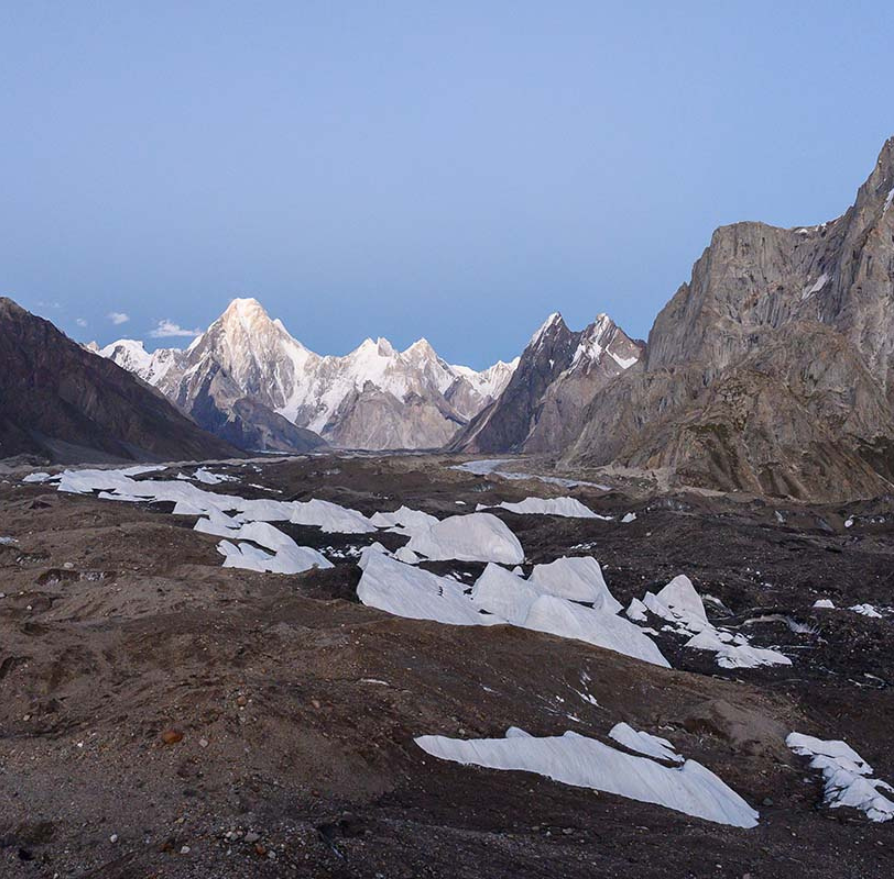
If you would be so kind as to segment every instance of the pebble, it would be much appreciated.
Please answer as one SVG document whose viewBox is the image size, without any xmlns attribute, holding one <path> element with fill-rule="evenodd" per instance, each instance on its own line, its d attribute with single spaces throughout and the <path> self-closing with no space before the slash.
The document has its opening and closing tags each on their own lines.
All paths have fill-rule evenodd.
<svg viewBox="0 0 894 879">
<path fill-rule="evenodd" d="M 254 831 L 250 831 L 246 833 L 244 838 L 246 843 L 253 843 L 257 842 L 260 838 L 260 834 Z"/>
<path fill-rule="evenodd" d="M 180 850 L 180 854 L 183 855 L 189 854 L 191 850 L 189 846 L 187 845 L 183 845 Z"/>
<path fill-rule="evenodd" d="M 199 746 L 202 748 L 207 748 L 209 744 L 209 741 L 205 738 L 201 738 L 199 741 Z"/>
<path fill-rule="evenodd" d="M 118 834 L 112 834 L 109 838 L 109 843 L 114 844 L 118 842 L 119 838 Z"/>
<path fill-rule="evenodd" d="M 178 743 L 183 740 L 183 733 L 175 729 L 169 729 L 162 733 L 161 736 L 162 742 L 166 745 L 170 745 Z"/>
</svg>

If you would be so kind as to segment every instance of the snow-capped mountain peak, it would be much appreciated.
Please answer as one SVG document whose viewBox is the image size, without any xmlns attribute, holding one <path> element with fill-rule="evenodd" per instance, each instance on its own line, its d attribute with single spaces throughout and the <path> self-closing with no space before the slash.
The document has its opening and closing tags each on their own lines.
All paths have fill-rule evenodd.
<svg viewBox="0 0 894 879">
<path fill-rule="evenodd" d="M 496 364 L 481 372 L 447 364 L 424 337 L 400 352 L 384 337 L 366 339 L 346 356 L 319 356 L 294 339 L 279 319 L 272 319 L 256 298 L 238 298 L 184 351 L 166 348 L 149 355 L 140 342 L 118 342 L 100 352 L 157 386 L 189 412 L 195 408 L 197 396 L 207 392 L 207 383 L 220 369 L 239 393 L 299 426 L 316 432 L 338 445 L 362 448 L 434 447 L 442 445 L 470 418 L 499 395 L 509 380 L 517 362 Z"/>
<path fill-rule="evenodd" d="M 547 318 L 541 326 L 535 331 L 530 340 L 529 345 L 534 345 L 544 337 L 552 328 L 560 325 L 564 325 L 564 321 L 560 312 L 553 312 Z"/>
</svg>

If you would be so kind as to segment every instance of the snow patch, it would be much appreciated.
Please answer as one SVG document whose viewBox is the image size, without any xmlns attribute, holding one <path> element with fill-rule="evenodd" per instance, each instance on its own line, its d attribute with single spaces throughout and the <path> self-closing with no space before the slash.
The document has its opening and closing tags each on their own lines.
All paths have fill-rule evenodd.
<svg viewBox="0 0 894 879">
<path fill-rule="evenodd" d="M 792 732 L 786 739 L 787 746 L 798 755 L 811 758 L 810 767 L 822 771 L 825 782 L 824 802 L 831 808 L 851 807 L 860 810 L 873 822 L 886 822 L 894 819 L 894 802 L 880 792 L 894 793 L 894 788 L 880 779 L 872 779 L 873 769 L 859 754 L 844 742 L 839 740 L 822 740 L 814 737 Z"/>
<path fill-rule="evenodd" d="M 515 503 L 503 501 L 497 507 L 520 515 L 549 515 L 570 518 L 601 519 L 609 521 L 613 518 L 597 514 L 576 499 L 569 497 L 563 497 L 551 499 L 545 499 L 530 497 L 523 501 Z"/>
<path fill-rule="evenodd" d="M 804 300 L 815 294 L 820 292 L 826 285 L 830 279 L 829 275 L 827 273 L 823 273 L 813 285 L 809 287 L 805 287 L 801 297 Z"/>
<path fill-rule="evenodd" d="M 626 723 L 622 722 L 614 726 L 609 733 L 609 737 L 631 750 L 644 755 L 658 759 L 681 764 L 685 759 L 677 753 L 672 744 L 667 740 L 642 731 L 637 731 Z"/>
<path fill-rule="evenodd" d="M 361 557 L 363 572 L 357 593 L 361 602 L 399 616 L 457 625 L 489 625 L 505 623 L 581 641 L 665 667 L 670 666 L 653 641 L 635 625 L 609 611 L 592 608 L 544 592 L 549 586 L 548 581 L 537 582 L 526 580 L 493 564 L 487 566 L 468 595 L 464 585 L 449 577 L 440 577 L 390 558 L 381 546 L 377 552 L 370 548 Z M 607 608 L 617 604 L 608 593 L 602 600 Z"/>
<path fill-rule="evenodd" d="M 643 608 L 668 622 L 668 630 L 689 638 L 684 647 L 714 652 L 718 666 L 725 668 L 752 668 L 767 665 L 791 665 L 791 659 L 776 651 L 752 646 L 747 636 L 716 627 L 708 621 L 702 600 L 687 576 L 678 575 L 656 594 L 647 592 L 642 601 L 642 607 L 632 604 L 628 611 L 640 617 L 644 614 Z"/>
<path fill-rule="evenodd" d="M 533 737 L 520 730 L 514 730 L 502 739 L 482 739 L 464 740 L 434 735 L 415 738 L 416 744 L 430 755 L 456 763 L 503 770 L 532 772 L 564 784 L 597 790 L 664 807 L 713 822 L 743 828 L 752 828 L 758 824 L 758 813 L 718 777 L 696 761 L 688 760 L 680 767 L 667 767 L 647 757 L 628 754 L 594 739 L 569 731 L 560 736 Z"/>
</svg>

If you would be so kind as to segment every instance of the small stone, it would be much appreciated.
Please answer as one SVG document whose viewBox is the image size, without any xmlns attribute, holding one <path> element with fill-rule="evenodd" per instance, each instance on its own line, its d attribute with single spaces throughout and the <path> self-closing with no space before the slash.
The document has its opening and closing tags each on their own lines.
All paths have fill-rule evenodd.
<svg viewBox="0 0 894 879">
<path fill-rule="evenodd" d="M 246 833 L 244 838 L 246 843 L 253 843 L 257 842 L 260 838 L 260 834 L 254 831 L 250 831 Z"/>
<path fill-rule="evenodd" d="M 205 738 L 200 738 L 199 742 L 199 746 L 202 748 L 207 748 L 209 744 L 209 741 Z"/>
<path fill-rule="evenodd" d="M 318 699 L 313 699 L 312 698 L 311 703 L 314 708 L 318 710 L 321 708 L 321 704 Z"/>
<path fill-rule="evenodd" d="M 187 845 L 183 845 L 180 850 L 180 854 L 183 855 L 189 854 L 191 850 L 189 846 Z"/>
<path fill-rule="evenodd" d="M 174 729 L 169 729 L 162 733 L 161 736 L 162 742 L 166 745 L 171 745 L 176 744 L 182 741 L 184 737 L 181 731 Z"/>
<path fill-rule="evenodd" d="M 573 835 L 574 832 L 572 828 L 564 828 L 562 832 L 565 835 Z"/>
<path fill-rule="evenodd" d="M 243 695 L 239 695 L 236 700 L 236 704 L 241 707 L 246 706 L 248 702 L 247 697 Z"/>
<path fill-rule="evenodd" d="M 761 803 L 765 806 L 771 806 L 774 804 L 774 800 L 770 797 L 766 797 Z"/>
<path fill-rule="evenodd" d="M 112 844 L 116 844 L 117 843 L 119 838 L 118 834 L 112 834 L 109 838 L 109 842 Z"/>
</svg>

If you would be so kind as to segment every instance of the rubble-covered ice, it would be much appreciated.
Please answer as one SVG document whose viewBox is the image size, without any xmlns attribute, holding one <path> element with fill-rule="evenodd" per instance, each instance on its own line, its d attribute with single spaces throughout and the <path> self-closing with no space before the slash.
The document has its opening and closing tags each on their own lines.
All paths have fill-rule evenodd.
<svg viewBox="0 0 894 879">
<path fill-rule="evenodd" d="M 293 521 L 343 533 L 366 533 L 378 530 L 362 514 L 325 501 L 291 502 L 268 500 L 247 500 L 238 496 L 207 491 L 185 479 L 159 479 L 137 480 L 133 477 L 165 469 L 157 466 L 138 466 L 119 470 L 65 470 L 59 478 L 59 491 L 78 493 L 99 492 L 99 498 L 129 502 L 158 501 L 174 503 L 174 515 L 197 516 L 196 531 L 226 538 L 217 546 L 224 558 L 224 566 L 294 575 L 315 567 L 326 568 L 333 566 L 324 556 L 312 548 L 298 546 L 293 539 L 268 523 L 274 521 Z M 200 481 L 211 484 L 230 479 L 217 479 L 204 467 L 195 472 Z M 204 479 L 197 474 L 203 471 L 208 475 Z"/>
<path fill-rule="evenodd" d="M 791 659 L 772 649 L 753 647 L 745 634 L 731 632 L 714 626 L 707 618 L 702 600 L 688 577 L 679 574 L 656 594 L 648 591 L 641 602 L 632 601 L 626 612 L 627 617 L 640 623 L 647 621 L 646 610 L 666 621 L 676 633 L 687 637 L 686 648 L 711 651 L 715 654 L 718 665 L 725 668 L 751 668 L 768 665 L 791 665 Z"/>
<path fill-rule="evenodd" d="M 886 822 L 894 819 L 894 802 L 880 791 L 894 793 L 894 789 L 884 781 L 871 778 L 874 770 L 858 753 L 844 742 L 839 740 L 822 740 L 814 737 L 793 732 L 786 739 L 786 744 L 798 755 L 811 758 L 810 767 L 822 771 L 825 783 L 825 801 L 831 808 L 850 807 L 863 811 L 872 822 Z"/>
<path fill-rule="evenodd" d="M 759 813 L 717 776 L 696 761 L 688 760 L 681 766 L 668 767 L 645 756 L 637 756 L 623 752 L 599 741 L 570 731 L 561 736 L 533 737 L 518 729 L 504 738 L 464 740 L 435 735 L 422 736 L 415 739 L 416 744 L 432 756 L 457 763 L 494 769 L 532 772 L 565 784 L 597 790 L 642 802 L 651 803 L 712 822 L 743 828 L 751 828 L 757 826 Z"/>
</svg>

